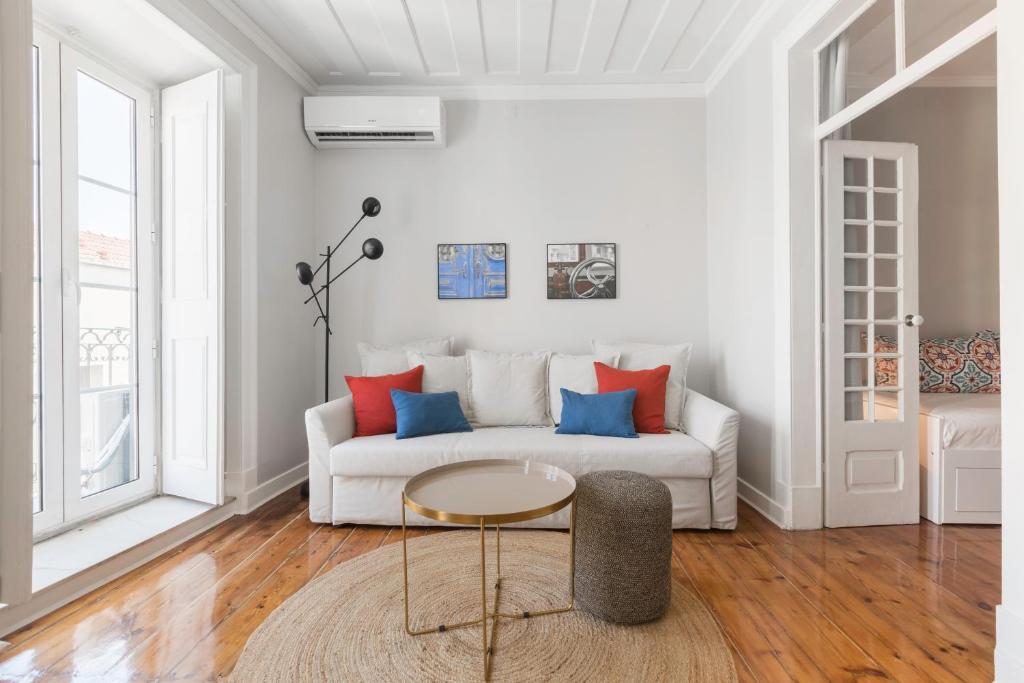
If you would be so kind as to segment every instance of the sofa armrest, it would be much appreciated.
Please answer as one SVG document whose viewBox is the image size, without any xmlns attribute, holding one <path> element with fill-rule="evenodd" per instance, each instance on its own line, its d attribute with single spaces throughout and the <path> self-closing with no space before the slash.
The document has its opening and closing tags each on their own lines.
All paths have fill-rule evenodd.
<svg viewBox="0 0 1024 683">
<path fill-rule="evenodd" d="M 353 437 L 355 424 L 352 396 L 346 396 L 306 410 L 305 419 L 309 451 L 309 515 L 312 522 L 330 523 L 332 519 L 332 478 L 330 472 L 330 451 L 332 447 Z"/>
<path fill-rule="evenodd" d="M 739 424 L 739 413 L 693 390 L 688 390 L 683 409 L 683 423 L 688 434 L 710 448 L 713 454 L 713 471 L 710 483 L 711 489 L 712 510 L 711 527 L 722 529 L 735 529 L 737 521 L 737 448 Z"/>
</svg>

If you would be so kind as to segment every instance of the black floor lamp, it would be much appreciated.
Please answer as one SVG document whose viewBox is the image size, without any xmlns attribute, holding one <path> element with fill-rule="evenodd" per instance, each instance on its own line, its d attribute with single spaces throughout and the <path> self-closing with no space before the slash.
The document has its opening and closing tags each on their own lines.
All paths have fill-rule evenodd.
<svg viewBox="0 0 1024 683">
<path fill-rule="evenodd" d="M 326 253 L 319 254 L 323 259 L 314 271 L 308 262 L 300 262 L 296 264 L 296 270 L 300 284 L 309 287 L 311 294 L 303 303 L 308 304 L 311 300 L 316 303 L 319 313 L 314 322 L 314 326 L 323 319 L 325 330 L 324 355 L 324 402 L 329 401 L 329 343 L 332 332 L 330 325 L 330 286 L 340 277 L 364 258 L 375 260 L 383 256 L 383 245 L 380 240 L 372 237 L 363 242 L 361 255 L 341 271 L 332 277 L 331 272 L 331 258 L 365 217 L 376 217 L 381 211 L 381 203 L 375 197 L 367 197 L 362 204 L 362 215 L 334 247 L 329 244 L 326 249 Z M 324 282 L 318 289 L 312 282 L 321 270 L 325 271 Z M 308 481 L 302 488 L 303 495 L 308 496 Z M 319 297 L 321 293 L 325 294 L 322 306 Z"/>
</svg>

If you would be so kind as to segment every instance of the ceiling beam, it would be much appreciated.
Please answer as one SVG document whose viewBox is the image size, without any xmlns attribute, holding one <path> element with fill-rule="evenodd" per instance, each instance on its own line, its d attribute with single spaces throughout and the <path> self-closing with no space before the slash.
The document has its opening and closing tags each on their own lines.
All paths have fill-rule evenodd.
<svg viewBox="0 0 1024 683">
<path fill-rule="evenodd" d="M 553 7 L 553 0 L 521 0 L 520 21 L 520 34 L 521 38 L 520 57 L 520 74 L 543 76 L 547 71 L 551 32 Z"/>
<path fill-rule="evenodd" d="M 578 73 L 582 75 L 592 77 L 604 75 L 613 48 L 618 36 L 624 16 L 629 4 L 629 0 L 593 0 L 587 28 L 583 41 L 583 46 Z"/>
<path fill-rule="evenodd" d="M 375 16 L 377 23 L 390 51 L 396 70 L 403 76 L 422 77 L 428 75 L 429 71 L 405 0 L 374 0 L 374 3 L 366 3 Z"/>
<path fill-rule="evenodd" d="M 468 78 L 478 78 L 484 76 L 487 70 L 486 57 L 484 51 L 479 3 L 478 0 L 446 0 L 447 13 L 459 75 Z"/>
<path fill-rule="evenodd" d="M 633 70 L 644 73 L 660 73 L 665 67 L 675 48 L 690 27 L 695 15 L 705 0 L 667 0 L 644 48 Z"/>
</svg>

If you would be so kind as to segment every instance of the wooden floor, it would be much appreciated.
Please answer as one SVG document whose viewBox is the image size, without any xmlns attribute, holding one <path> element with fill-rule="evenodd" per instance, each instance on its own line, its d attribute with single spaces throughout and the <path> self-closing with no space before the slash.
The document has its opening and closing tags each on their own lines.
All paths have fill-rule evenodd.
<svg viewBox="0 0 1024 683">
<path fill-rule="evenodd" d="M 741 680 L 786 681 L 828 681 L 886 679 L 909 681 L 991 681 L 993 677 L 994 609 L 1000 598 L 1000 530 L 996 527 L 933 526 L 884 527 L 785 533 L 742 504 L 736 532 L 675 532 L 674 576 L 703 599 L 720 623 L 733 652 Z M 148 564 L 8 636 L 12 646 L 0 654 L 0 681 L 211 680 L 230 672 L 250 633 L 287 597 L 320 574 L 380 545 L 400 541 L 400 529 L 377 527 L 333 527 L 311 524 L 297 492 L 288 492 L 249 515 L 235 517 Z"/>
</svg>

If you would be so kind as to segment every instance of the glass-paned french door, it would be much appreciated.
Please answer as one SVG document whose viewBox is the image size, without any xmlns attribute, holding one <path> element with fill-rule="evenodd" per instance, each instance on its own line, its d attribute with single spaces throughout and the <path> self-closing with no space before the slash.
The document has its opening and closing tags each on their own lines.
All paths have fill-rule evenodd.
<svg viewBox="0 0 1024 683">
<path fill-rule="evenodd" d="M 148 91 L 43 32 L 37 32 L 34 52 L 36 109 L 35 144 L 36 211 L 35 424 L 33 503 L 36 534 L 111 509 L 155 492 L 155 398 L 156 272 L 153 240 L 151 95 Z"/>
</svg>

